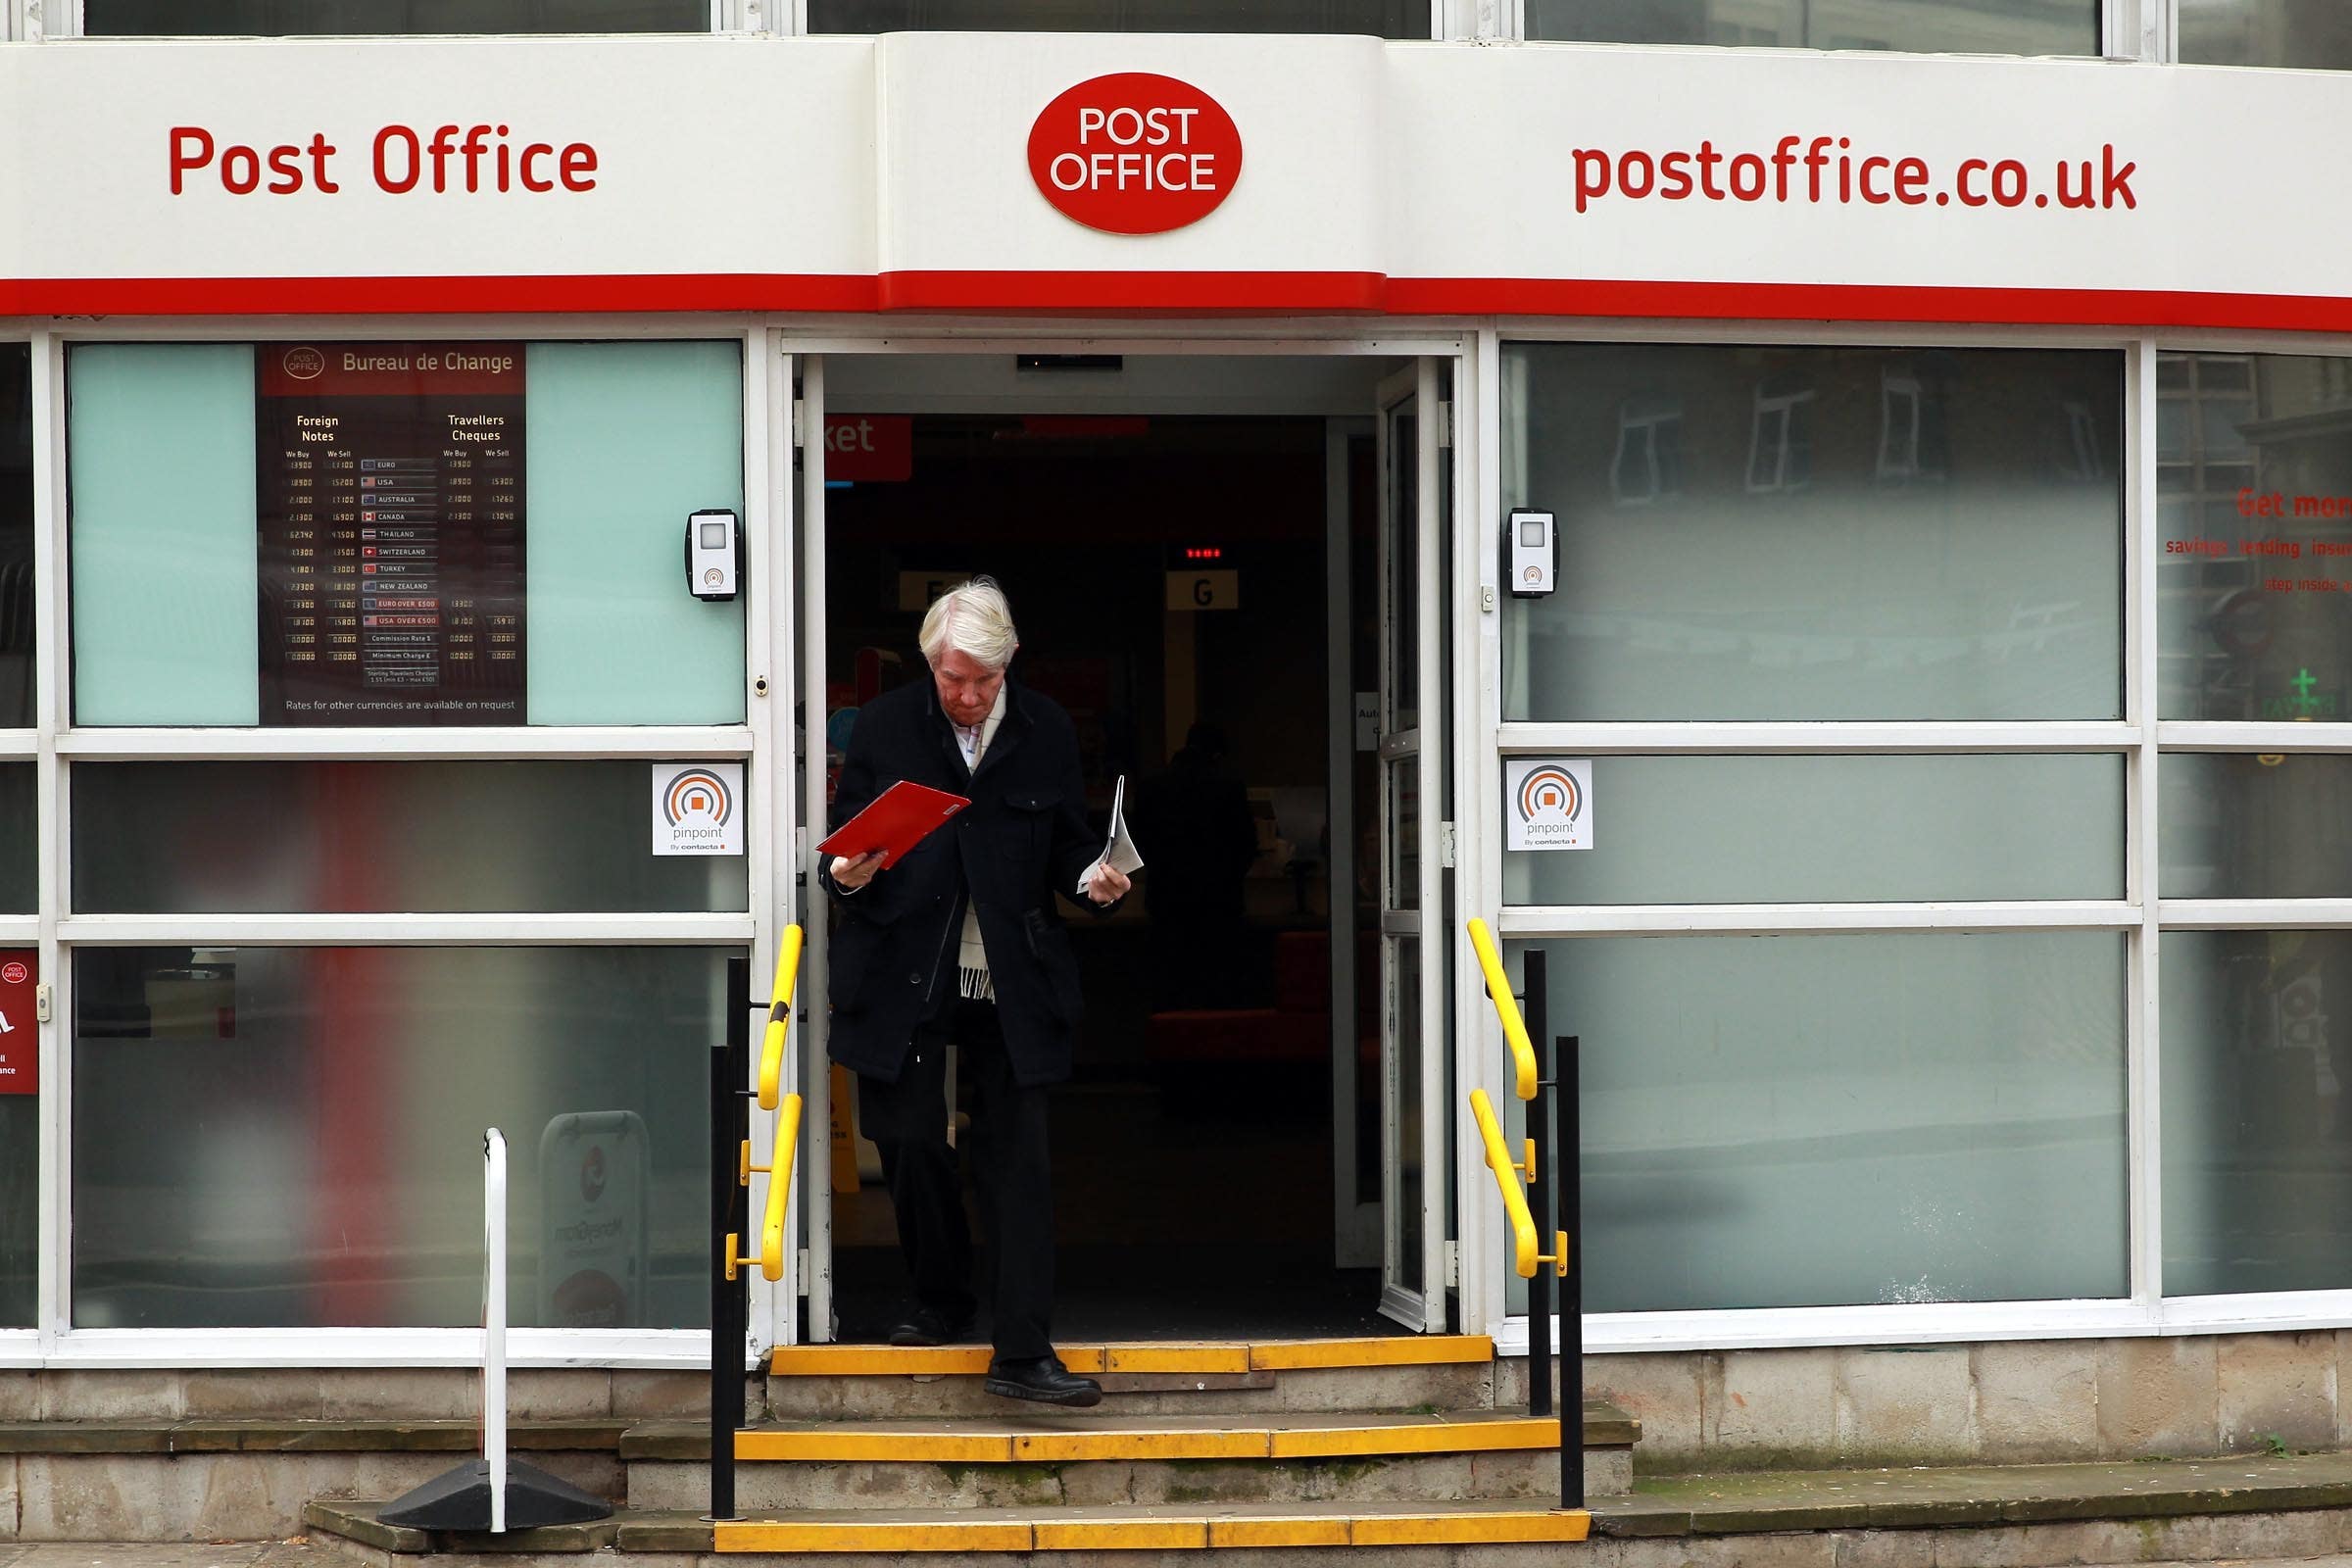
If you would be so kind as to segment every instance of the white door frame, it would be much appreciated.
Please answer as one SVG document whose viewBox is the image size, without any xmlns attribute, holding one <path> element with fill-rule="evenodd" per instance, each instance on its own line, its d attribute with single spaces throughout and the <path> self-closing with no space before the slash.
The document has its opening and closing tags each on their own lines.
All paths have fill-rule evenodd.
<svg viewBox="0 0 2352 1568">
<path fill-rule="evenodd" d="M 868 331 L 828 320 L 800 333 L 786 325 L 771 338 L 768 357 L 788 386 L 797 372 L 800 395 L 778 397 L 774 408 L 788 459 L 796 431 L 799 439 L 798 546 L 777 553 L 798 560 L 801 582 L 818 590 L 796 602 L 789 561 L 774 562 L 768 577 L 779 616 L 798 609 L 801 683 L 813 705 L 800 731 L 822 735 L 826 639 L 822 424 L 826 355 L 1011 355 L 1050 346 L 1063 352 L 1115 353 L 1137 358 L 1180 355 L 1412 358 L 1420 362 L 1422 379 L 1435 386 L 1438 362 L 1455 361 L 1454 386 L 1465 386 L 1474 335 L 1445 330 L 1420 335 L 1285 336 L 1217 335 L 1159 324 L 1133 327 L 1110 323 L 925 323 L 926 335 L 909 335 L 905 321 L 875 322 Z M 797 914 L 807 930 L 790 1065 L 805 1098 L 802 1150 L 795 1194 L 801 1251 L 753 1320 L 765 1328 L 770 1346 L 797 1343 L 804 1328 L 793 1308 L 795 1292 L 808 1296 L 806 1338 L 822 1343 L 835 1338 L 832 1259 L 830 1130 L 832 1114 L 825 1051 L 825 932 L 815 889 L 805 885 L 810 813 L 824 799 L 826 753 L 820 742 L 800 759 L 800 811 L 778 815 L 772 846 L 776 915 L 769 915 L 758 953 L 773 955 L 774 925 Z M 1433 653 L 1423 665 L 1434 679 L 1439 573 L 1434 520 L 1422 537 L 1421 623 Z M 1440 1163 L 1425 1173 L 1426 1236 L 1441 1252 L 1448 1226 L 1446 1167 Z M 1456 463 L 1452 511 L 1460 518 L 1466 464 Z M 792 689 L 781 653 L 765 678 Z M 780 735 L 792 732 L 790 707 L 776 708 L 770 697 Z M 1456 649 L 1455 669 L 1475 667 L 1471 648 Z M 778 620 L 778 648 L 791 647 L 790 621 Z M 1443 793 L 1425 790 L 1425 815 L 1440 808 Z M 1435 485 L 1424 483 L 1424 509 L 1436 516 Z M 1425 1053 L 1425 1064 L 1444 1083 L 1443 1059 Z M 1448 616 L 1458 640 L 1469 627 L 1459 612 Z M 1425 1039 L 1454 1038 L 1443 1020 Z M 1438 837 L 1430 826 L 1423 841 L 1433 860 Z M 1462 1279 L 1468 1283 L 1469 1247 L 1464 1245 Z M 779 757 L 774 771 L 790 772 L 790 760 Z M 1455 747 L 1454 761 L 1474 754 Z"/>
</svg>

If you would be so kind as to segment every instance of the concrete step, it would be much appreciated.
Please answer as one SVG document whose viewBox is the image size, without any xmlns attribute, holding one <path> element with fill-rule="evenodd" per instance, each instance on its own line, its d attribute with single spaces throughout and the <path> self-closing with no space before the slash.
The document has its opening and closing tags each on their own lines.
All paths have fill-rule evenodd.
<svg viewBox="0 0 2352 1568">
<path fill-rule="evenodd" d="M 1342 1549 L 1361 1563 L 1365 1549 L 1518 1545 L 1527 1551 L 1478 1559 L 1503 1568 L 1556 1561 L 1559 1544 L 1586 1539 L 1589 1514 L 1498 1503 L 1258 1507 L 1112 1507 L 1037 1510 L 805 1511 L 714 1524 L 684 1513 L 630 1510 L 612 1520 L 495 1537 L 423 1532 L 382 1525 L 373 1515 L 384 1503 L 321 1500 L 305 1509 L 304 1522 L 320 1536 L 341 1542 L 361 1560 L 384 1566 L 424 1556 L 450 1561 L 495 1559 L 518 1568 L 573 1562 L 588 1552 L 668 1557 L 752 1554 L 776 1567 L 837 1563 L 845 1553 L 876 1555 L 1118 1552 L 1121 1561 L 1143 1568 L 1162 1552 L 1183 1552 L 1195 1564 L 1200 1550 L 1303 1549 L 1305 1562 Z"/>
<path fill-rule="evenodd" d="M 1057 1411 L 1006 1418 L 775 1423 L 745 1431 L 738 1438 L 737 1497 L 746 1508 L 959 1508 L 1275 1503 L 1554 1498 L 1558 1494 L 1558 1422 L 1510 1412 L 1138 1417 Z M 707 1436 L 640 1427 L 624 1438 L 630 1505 L 637 1508 L 697 1509 L 708 1505 Z M 1587 1491 L 1619 1494 L 1630 1487 L 1636 1424 L 1612 1408 L 1587 1411 Z"/>
<path fill-rule="evenodd" d="M 1482 1336 L 1402 1336 L 1378 1339 L 1064 1345 L 1057 1349 L 1068 1369 L 1102 1380 L 1106 1394 L 1102 1412 L 1121 1415 L 1494 1408 L 1494 1367 L 1492 1340 Z M 954 1415 L 986 1416 L 1004 1407 L 981 1388 L 990 1355 L 987 1346 L 927 1347 L 821 1346 L 783 1348 L 770 1353 L 767 1388 L 768 1409 L 781 1419 L 861 1419 Z"/>
<path fill-rule="evenodd" d="M 1630 1496 L 1592 1499 L 1589 1530 L 1611 1568 L 1903 1568 L 1927 1564 L 2038 1565 L 2318 1557 L 2352 1547 L 2352 1454 L 2328 1453 L 2125 1463 L 1886 1469 L 1644 1478 Z M 1091 1549 L 1121 1568 L 1184 1568 L 1207 1545 L 1287 1544 L 1277 1561 L 1299 1568 L 1438 1562 L 1503 1568 L 1561 1563 L 1561 1543 L 1584 1521 L 1518 1503 L 1188 1504 L 1157 1507 L 785 1511 L 717 1528 L 689 1514 L 628 1511 L 612 1521 L 499 1541 L 392 1532 L 374 1521 L 375 1503 L 315 1502 L 304 1515 L 321 1541 L 333 1536 L 376 1568 L 427 1550 L 478 1564 L 493 1544 L 503 1568 L 569 1568 L 585 1550 L 664 1556 L 663 1568 L 711 1553 L 760 1553 L 760 1568 L 815 1568 L 848 1552 L 966 1552 L 968 1562 L 1001 1552 L 1055 1550 L 1076 1568 Z M 1377 1541 L 1423 1546 L 1363 1555 Z"/>
</svg>

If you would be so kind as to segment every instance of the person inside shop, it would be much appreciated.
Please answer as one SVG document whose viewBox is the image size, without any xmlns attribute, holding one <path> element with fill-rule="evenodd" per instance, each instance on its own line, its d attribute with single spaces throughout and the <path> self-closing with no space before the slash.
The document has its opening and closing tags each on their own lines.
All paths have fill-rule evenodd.
<svg viewBox="0 0 2352 1568">
<path fill-rule="evenodd" d="M 979 576 L 945 593 L 924 615 L 917 642 L 931 673 L 865 704 L 850 737 L 831 814 L 837 829 L 901 779 L 969 798 L 970 805 L 883 870 L 876 853 L 831 858 L 819 870 L 839 913 L 830 944 L 831 1056 L 858 1074 L 859 1124 L 879 1149 L 914 1303 L 888 1339 L 900 1347 L 956 1343 L 973 1329 L 978 1302 L 946 1091 L 948 1047 L 958 1049 L 957 1076 L 972 1096 L 968 1148 L 991 1250 L 990 1315 L 994 1351 L 985 1387 L 993 1395 L 1076 1407 L 1100 1402 L 1101 1385 L 1064 1369 L 1051 1343 L 1054 1251 L 1048 1144 L 1048 1087 L 1069 1078 L 1080 1012 L 1079 975 L 1056 897 L 1106 912 L 1129 892 L 1129 878 L 1102 860 L 1105 841 L 1088 822 L 1076 728 L 1062 708 L 1006 675 L 1019 642 L 1004 591 Z"/>
</svg>

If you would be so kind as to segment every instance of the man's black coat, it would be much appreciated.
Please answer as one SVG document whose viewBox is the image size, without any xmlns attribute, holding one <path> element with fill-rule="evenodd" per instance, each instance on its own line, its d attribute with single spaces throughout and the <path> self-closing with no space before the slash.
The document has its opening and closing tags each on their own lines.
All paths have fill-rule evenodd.
<svg viewBox="0 0 2352 1568">
<path fill-rule="evenodd" d="M 1082 1003 L 1076 961 L 1054 897 L 1069 896 L 1104 845 L 1088 823 L 1075 726 L 1060 707 L 1007 678 L 1004 715 L 975 773 L 968 771 L 928 672 L 867 704 L 858 712 L 837 786 L 830 821 L 837 829 L 897 781 L 906 780 L 970 798 L 972 804 L 861 889 L 845 894 L 832 883 L 828 855 L 819 871 L 840 912 L 830 944 L 831 1057 L 858 1072 L 896 1082 L 919 1020 L 956 985 L 962 891 L 976 904 L 1008 1058 L 1021 1086 L 1047 1085 L 1069 1078 Z"/>
</svg>

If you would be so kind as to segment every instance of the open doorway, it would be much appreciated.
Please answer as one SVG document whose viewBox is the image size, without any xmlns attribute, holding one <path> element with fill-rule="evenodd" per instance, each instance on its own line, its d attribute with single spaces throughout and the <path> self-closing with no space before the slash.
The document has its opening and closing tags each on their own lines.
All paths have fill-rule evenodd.
<svg viewBox="0 0 2352 1568">
<path fill-rule="evenodd" d="M 1380 1305 L 1379 819 L 1377 737 L 1355 715 L 1378 677 L 1374 391 L 1394 363 L 1361 358 L 1304 365 L 1289 408 L 1216 413 L 1220 362 L 1156 362 L 1140 377 L 1099 359 L 1067 371 L 913 357 L 827 362 L 828 485 L 825 504 L 825 739 L 837 758 L 861 702 L 923 674 L 915 626 L 938 590 L 984 570 L 1005 587 L 1023 640 L 1013 676 L 1061 704 L 1077 722 L 1089 807 L 1100 825 L 1122 776 L 1145 869 L 1123 908 L 1100 920 L 1067 910 L 1087 1005 L 1075 1080 L 1054 1095 L 1053 1135 L 1059 1259 L 1055 1330 L 1064 1339 L 1283 1337 L 1389 1333 Z M 832 1297 L 840 1339 L 876 1338 L 905 1294 L 889 1204 L 871 1150 L 844 1143 L 832 1162 Z M 1283 376 L 1257 361 L 1256 401 Z M 837 1126 L 855 1097 L 835 1093 Z"/>
</svg>

